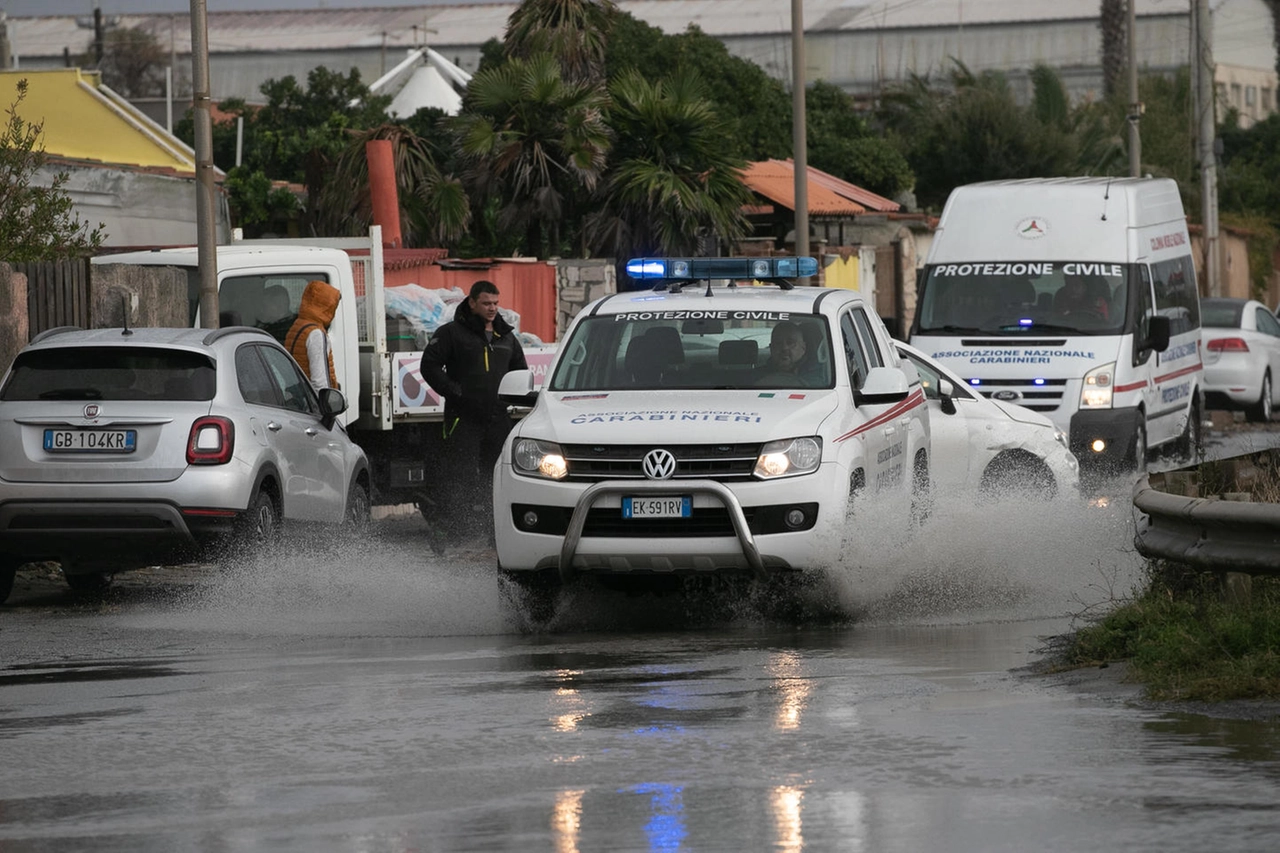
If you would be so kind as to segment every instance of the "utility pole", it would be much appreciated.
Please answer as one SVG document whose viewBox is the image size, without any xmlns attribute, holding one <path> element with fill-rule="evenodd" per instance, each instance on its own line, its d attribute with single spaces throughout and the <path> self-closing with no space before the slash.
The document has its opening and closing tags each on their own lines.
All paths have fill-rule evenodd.
<svg viewBox="0 0 1280 853">
<path fill-rule="evenodd" d="M 805 97 L 806 93 L 803 15 L 803 0 L 791 0 L 792 24 L 793 139 L 795 242 L 795 256 L 806 256 L 810 253 L 807 189 L 807 143 Z M 807 280 L 800 283 L 808 284 Z"/>
<path fill-rule="evenodd" d="M 1141 141 L 1139 124 L 1143 108 L 1139 100 L 1136 37 L 1136 0 L 1128 0 L 1127 7 L 1128 97 L 1129 102 L 1128 131 L 1130 177 L 1141 177 Z"/>
<path fill-rule="evenodd" d="M 207 9 L 205 0 L 190 0 L 192 39 L 194 149 L 196 160 L 197 243 L 199 278 L 199 299 L 202 328 L 215 329 L 219 327 L 219 306 L 217 286 L 217 274 L 214 166 L 212 156 L 212 132 L 207 27 Z"/>
<path fill-rule="evenodd" d="M 1197 143 L 1202 185 L 1202 209 L 1204 269 L 1209 297 L 1221 296 L 1221 281 L 1216 164 L 1216 116 L 1211 12 L 1208 0 L 1194 0 L 1194 54 L 1192 58 L 1197 82 L 1196 91 Z"/>
</svg>

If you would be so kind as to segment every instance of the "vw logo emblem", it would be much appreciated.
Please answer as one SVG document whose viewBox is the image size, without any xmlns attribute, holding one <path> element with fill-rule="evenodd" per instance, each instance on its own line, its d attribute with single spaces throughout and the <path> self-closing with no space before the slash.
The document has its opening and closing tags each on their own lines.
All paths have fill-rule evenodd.
<svg viewBox="0 0 1280 853">
<path fill-rule="evenodd" d="M 1007 402 L 1012 402 L 1018 400 L 1021 396 L 1019 392 L 1011 390 L 1000 390 L 995 392 L 991 396 L 995 399 Z"/>
<path fill-rule="evenodd" d="M 84 415 L 85 419 L 94 419 L 98 417 L 100 413 L 100 408 L 98 404 L 87 404 L 84 408 Z"/>
<path fill-rule="evenodd" d="M 664 449 L 655 449 L 646 454 L 643 459 L 642 468 L 646 477 L 655 480 L 663 480 L 668 479 L 674 474 L 676 467 L 675 457 L 668 451 Z"/>
</svg>

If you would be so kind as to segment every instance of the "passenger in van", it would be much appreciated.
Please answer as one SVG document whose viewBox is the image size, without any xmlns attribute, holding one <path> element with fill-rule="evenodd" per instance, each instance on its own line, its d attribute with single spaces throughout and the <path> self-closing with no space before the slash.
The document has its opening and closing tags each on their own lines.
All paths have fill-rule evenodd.
<svg viewBox="0 0 1280 853">
<path fill-rule="evenodd" d="M 1063 287 L 1058 290 L 1054 300 L 1054 309 L 1063 314 L 1090 314 L 1109 320 L 1109 301 L 1102 291 L 1107 289 L 1104 282 L 1092 280 L 1085 276 L 1067 275 Z"/>
<path fill-rule="evenodd" d="M 258 325 L 267 331 L 283 344 L 286 335 L 296 317 L 291 309 L 289 293 L 283 285 L 272 285 L 265 288 L 263 292 L 263 305 Z"/>
</svg>

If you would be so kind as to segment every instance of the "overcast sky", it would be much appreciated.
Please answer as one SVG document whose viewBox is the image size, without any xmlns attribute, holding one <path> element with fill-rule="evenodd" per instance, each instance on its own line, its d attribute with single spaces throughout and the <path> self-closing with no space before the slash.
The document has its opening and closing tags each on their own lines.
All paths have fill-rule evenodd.
<svg viewBox="0 0 1280 853">
<path fill-rule="evenodd" d="M 190 12 L 191 0 L 7 0 L 0 0 L 0 8 L 11 17 L 22 17 L 56 15 L 91 15 L 95 6 L 99 4 L 105 14 L 163 12 Z M 456 5 L 463 0 L 205 0 L 209 12 L 224 11 L 331 8 L 355 8 L 407 6 Z M 502 2 L 502 0 L 465 0 L 470 3 Z"/>
</svg>

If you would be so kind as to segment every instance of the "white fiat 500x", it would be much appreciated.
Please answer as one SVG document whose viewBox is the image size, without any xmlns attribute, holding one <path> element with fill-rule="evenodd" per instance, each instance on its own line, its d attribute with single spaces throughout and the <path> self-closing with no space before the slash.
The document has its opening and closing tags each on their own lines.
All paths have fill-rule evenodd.
<svg viewBox="0 0 1280 853">
<path fill-rule="evenodd" d="M 68 584 L 78 591 L 100 590 L 115 571 L 199 556 L 227 545 L 258 548 L 273 538 L 281 524 L 366 526 L 371 512 L 367 456 L 347 435 L 337 417 L 347 406 L 341 391 L 326 388 L 317 395 L 289 353 L 263 330 L 232 326 L 220 330 L 155 328 L 80 330 L 60 327 L 40 334 L 20 352 L 0 387 L 0 602 L 10 593 L 16 568 L 31 561 L 59 561 Z"/>
<path fill-rule="evenodd" d="M 535 392 L 531 372 L 518 370 L 503 378 L 502 398 L 533 408 L 513 429 L 496 468 L 494 491 L 496 546 L 500 570 L 520 583 L 579 574 L 620 575 L 752 573 L 758 576 L 831 566 L 844 543 L 851 501 L 899 502 L 905 530 L 913 496 L 929 489 L 930 443 L 926 399 L 915 370 L 905 369 L 884 325 L 856 291 L 791 286 L 792 279 L 817 273 L 813 258 L 633 259 L 628 274 L 655 287 L 605 297 L 584 308 L 564 337 L 543 390 Z"/>
</svg>

